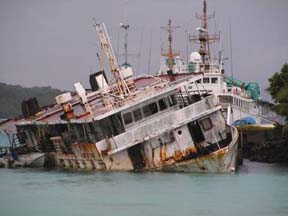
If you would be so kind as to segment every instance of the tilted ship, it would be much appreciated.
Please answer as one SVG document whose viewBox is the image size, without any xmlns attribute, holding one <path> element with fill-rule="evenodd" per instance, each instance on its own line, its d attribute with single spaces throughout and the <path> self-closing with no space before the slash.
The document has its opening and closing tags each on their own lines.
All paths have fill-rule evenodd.
<svg viewBox="0 0 288 216">
<path fill-rule="evenodd" d="M 89 76 L 92 90 L 85 90 L 80 82 L 74 84 L 75 94 L 68 92 L 55 97 L 57 103 L 40 110 L 35 108 L 35 103 L 24 103 L 24 118 L 16 121 L 17 136 L 22 146 L 27 146 L 37 152 L 44 153 L 49 160 L 54 162 L 57 167 L 80 169 L 136 171 L 152 170 L 195 172 L 234 172 L 237 168 L 238 133 L 236 128 L 227 123 L 217 96 L 204 94 L 191 94 L 187 86 L 202 78 L 204 74 L 174 74 L 170 73 L 166 75 L 152 76 L 145 75 L 134 77 L 132 70 L 119 67 L 112 48 L 106 28 L 104 24 L 96 24 L 95 27 L 98 34 L 101 46 L 107 57 L 115 82 L 109 83 L 103 70 Z M 2 129 L 11 123 L 7 122 L 0 125 Z"/>
</svg>

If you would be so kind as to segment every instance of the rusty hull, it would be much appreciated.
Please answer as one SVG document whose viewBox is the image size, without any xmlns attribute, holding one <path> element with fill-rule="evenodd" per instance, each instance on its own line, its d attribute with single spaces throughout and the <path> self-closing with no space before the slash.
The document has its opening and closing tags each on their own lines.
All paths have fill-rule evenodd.
<svg viewBox="0 0 288 216">
<path fill-rule="evenodd" d="M 175 143 L 171 144 L 163 144 L 157 148 L 154 148 L 150 141 L 138 145 L 139 147 L 139 152 L 141 155 L 136 162 L 129 154 L 128 150 L 124 150 L 113 155 L 108 156 L 104 156 L 104 162 L 106 165 L 107 170 L 122 170 L 131 171 L 129 170 L 140 171 L 148 170 L 155 171 L 165 171 L 188 172 L 209 172 L 226 173 L 235 172 L 237 168 L 236 163 L 237 149 L 238 143 L 233 141 L 238 138 L 237 129 L 231 128 L 234 132 L 234 140 L 232 139 L 228 145 L 210 153 L 201 152 L 201 149 L 194 147 L 190 147 L 180 150 Z"/>
<path fill-rule="evenodd" d="M 134 127 L 127 128 L 126 132 L 94 143 L 84 142 L 73 142 L 69 150 L 60 136 L 50 138 L 54 145 L 56 152 L 57 165 L 61 167 L 81 169 L 135 171 L 154 170 L 196 172 L 234 172 L 236 168 L 237 145 L 238 135 L 237 129 L 231 126 L 227 125 L 219 107 L 212 97 L 207 99 L 209 103 L 201 101 L 179 110 L 167 113 L 138 125 Z M 196 129 L 191 129 L 189 125 L 194 122 L 198 124 L 198 133 L 202 133 L 202 140 L 193 138 L 193 134 Z M 211 120 L 212 127 L 204 129 L 200 122 L 208 118 Z"/>
<path fill-rule="evenodd" d="M 81 169 L 85 169 L 90 170 L 94 169 L 99 170 L 104 170 L 106 169 L 105 165 L 104 165 L 95 145 L 96 144 L 90 143 L 73 143 L 71 146 L 71 151 L 69 152 L 66 148 L 63 141 L 62 137 L 58 136 L 56 137 L 52 137 L 50 138 L 54 145 L 56 150 L 56 153 L 54 154 L 56 161 L 56 166 L 64 168 Z"/>
</svg>

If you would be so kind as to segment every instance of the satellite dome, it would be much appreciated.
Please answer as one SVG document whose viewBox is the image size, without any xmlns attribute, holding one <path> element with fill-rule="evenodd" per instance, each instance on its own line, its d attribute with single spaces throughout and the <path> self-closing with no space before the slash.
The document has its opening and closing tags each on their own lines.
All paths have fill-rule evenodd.
<svg viewBox="0 0 288 216">
<path fill-rule="evenodd" d="M 190 59 L 189 57 L 190 61 L 190 62 L 197 63 L 201 63 L 201 55 L 197 52 L 192 52 L 190 55 Z"/>
</svg>

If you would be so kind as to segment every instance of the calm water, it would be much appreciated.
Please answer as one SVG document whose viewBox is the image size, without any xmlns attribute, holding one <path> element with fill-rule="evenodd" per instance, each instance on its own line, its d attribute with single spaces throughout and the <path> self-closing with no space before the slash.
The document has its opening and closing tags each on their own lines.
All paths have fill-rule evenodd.
<svg viewBox="0 0 288 216">
<path fill-rule="evenodd" d="M 115 215 L 120 216 L 141 215 L 145 216 L 160 215 L 197 215 L 201 216 L 212 215 L 246 215 L 257 216 L 288 215 L 288 167 L 276 165 L 253 163 L 246 161 L 246 165 L 242 168 L 238 174 L 231 175 L 217 174 L 195 174 L 173 173 L 132 173 L 82 172 L 50 171 L 38 169 L 0 169 L 0 216 L 6 216 L 19 215 L 23 216 L 74 215 Z"/>
</svg>

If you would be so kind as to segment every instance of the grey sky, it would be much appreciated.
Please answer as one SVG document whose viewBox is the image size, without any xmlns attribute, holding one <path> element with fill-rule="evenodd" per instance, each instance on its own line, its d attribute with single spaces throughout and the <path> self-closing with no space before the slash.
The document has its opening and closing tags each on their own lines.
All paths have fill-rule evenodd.
<svg viewBox="0 0 288 216">
<path fill-rule="evenodd" d="M 159 26 L 166 26 L 170 17 L 175 25 L 181 25 L 180 29 L 175 30 L 174 34 L 175 38 L 173 47 L 181 52 L 186 60 L 187 30 L 192 33 L 199 23 L 195 18 L 195 12 L 201 12 L 202 0 L 121 0 L 77 0 L 0 0 L 0 81 L 12 84 L 20 84 L 24 86 L 50 86 L 62 89 L 72 89 L 74 82 L 81 81 L 87 88 L 89 72 L 100 69 L 96 56 L 96 52 L 100 52 L 97 35 L 92 25 L 93 16 L 100 22 L 105 22 L 109 32 L 115 52 L 123 53 L 123 33 L 119 29 L 119 22 L 128 22 L 131 26 L 129 34 L 129 53 L 140 54 L 140 58 L 135 55 L 129 57 L 138 74 L 147 73 L 148 65 L 148 56 L 150 44 L 150 35 L 152 35 L 151 73 L 156 73 L 159 68 L 161 44 L 166 45 L 167 35 Z M 230 57 L 229 49 L 229 22 L 232 27 L 233 67 L 235 76 L 245 81 L 258 81 L 263 88 L 267 87 L 267 80 L 274 72 L 279 71 L 282 65 L 288 61 L 288 30 L 287 26 L 288 18 L 288 0 L 208 0 L 208 10 L 211 14 L 215 9 L 216 17 L 209 24 L 210 30 L 221 30 L 222 44 L 225 56 Z M 226 72 L 230 75 L 230 59 L 226 63 Z M 189 44 L 189 52 L 197 49 L 196 45 Z"/>
</svg>

